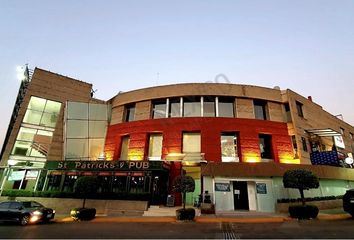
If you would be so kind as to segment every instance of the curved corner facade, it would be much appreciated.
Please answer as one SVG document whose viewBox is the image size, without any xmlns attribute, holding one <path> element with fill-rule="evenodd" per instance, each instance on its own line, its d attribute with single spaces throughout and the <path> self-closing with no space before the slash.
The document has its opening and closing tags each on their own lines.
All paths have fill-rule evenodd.
<svg viewBox="0 0 354 240">
<path fill-rule="evenodd" d="M 353 165 L 344 161 L 353 157 L 354 147 L 353 137 L 354 127 L 323 110 L 321 106 L 313 102 L 311 97 L 306 98 L 292 91 L 245 85 L 212 83 L 179 84 L 146 88 L 118 94 L 106 102 L 92 98 L 91 85 L 42 70 L 37 68 L 19 105 L 19 112 L 9 129 L 9 137 L 4 146 L 1 163 L 3 167 L 2 189 L 27 189 L 37 191 L 73 191 L 73 185 L 77 178 L 83 175 L 96 175 L 102 184 L 98 192 L 146 194 L 151 204 L 166 204 L 167 196 L 174 195 L 175 204 L 181 204 L 181 195 L 172 192 L 173 179 L 180 174 L 191 175 L 196 181 L 196 191 L 187 195 L 187 204 L 194 204 L 200 195 L 208 191 L 211 195 L 217 211 L 251 210 L 267 212 L 275 211 L 277 199 L 298 197 L 296 192 L 283 188 L 281 178 L 286 169 L 305 168 L 317 173 L 321 180 L 320 188 L 307 193 L 307 197 L 315 196 L 342 195 L 345 190 L 354 186 Z M 54 80 L 64 85 L 59 90 L 50 85 Z M 72 91 L 69 86 L 78 86 L 77 91 Z M 39 79 L 46 80 L 39 85 Z"/>
</svg>

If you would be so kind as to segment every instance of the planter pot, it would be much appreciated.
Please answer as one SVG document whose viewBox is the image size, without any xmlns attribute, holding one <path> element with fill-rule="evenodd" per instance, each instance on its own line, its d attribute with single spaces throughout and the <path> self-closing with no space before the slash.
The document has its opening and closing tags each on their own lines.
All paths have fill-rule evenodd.
<svg viewBox="0 0 354 240">
<path fill-rule="evenodd" d="M 177 209 L 176 212 L 176 219 L 182 221 L 193 221 L 195 217 L 195 209 L 193 208 L 187 208 L 185 209 Z"/>
<path fill-rule="evenodd" d="M 294 206 L 290 206 L 289 208 L 289 211 L 290 217 L 300 219 L 312 219 L 316 218 L 319 212 L 319 210 L 317 206 L 311 205 L 298 205 Z"/>
<path fill-rule="evenodd" d="M 70 211 L 70 215 L 73 219 L 77 221 L 78 220 L 91 220 L 95 218 L 96 213 L 96 209 L 94 208 L 75 208 Z"/>
</svg>

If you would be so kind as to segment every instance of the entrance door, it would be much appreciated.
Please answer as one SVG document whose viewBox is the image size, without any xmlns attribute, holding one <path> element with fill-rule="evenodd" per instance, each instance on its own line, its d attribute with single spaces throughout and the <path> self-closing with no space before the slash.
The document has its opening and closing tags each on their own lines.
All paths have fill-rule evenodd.
<svg viewBox="0 0 354 240">
<path fill-rule="evenodd" d="M 247 182 L 245 181 L 235 181 L 233 182 L 234 196 L 234 209 L 237 210 L 249 210 L 248 192 L 247 187 Z"/>
</svg>

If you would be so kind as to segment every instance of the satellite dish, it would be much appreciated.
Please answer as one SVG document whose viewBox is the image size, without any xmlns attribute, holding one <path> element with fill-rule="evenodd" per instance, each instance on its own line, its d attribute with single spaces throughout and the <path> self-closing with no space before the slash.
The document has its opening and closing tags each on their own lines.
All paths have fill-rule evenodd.
<svg viewBox="0 0 354 240">
<path fill-rule="evenodd" d="M 350 164 L 348 165 L 353 164 L 354 160 L 352 159 L 354 158 L 349 157 L 345 158 L 345 163 Z"/>
</svg>

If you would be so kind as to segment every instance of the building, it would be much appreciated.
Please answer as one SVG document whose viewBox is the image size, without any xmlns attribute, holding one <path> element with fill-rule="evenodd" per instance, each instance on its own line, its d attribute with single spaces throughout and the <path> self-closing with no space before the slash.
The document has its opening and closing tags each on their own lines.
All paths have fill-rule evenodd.
<svg viewBox="0 0 354 240">
<path fill-rule="evenodd" d="M 174 194 L 178 205 L 181 201 L 180 195 L 172 193 L 172 180 L 182 173 L 192 176 L 196 182 L 196 191 L 187 195 L 190 205 L 205 191 L 209 191 L 217 210 L 235 210 L 239 209 L 272 212 L 278 198 L 298 198 L 297 191 L 282 188 L 282 175 L 287 169 L 304 168 L 313 171 L 320 179 L 320 188 L 309 192 L 306 196 L 342 195 L 349 188 L 354 188 L 354 176 L 353 165 L 345 161 L 353 158 L 354 147 L 353 126 L 323 110 L 321 106 L 313 102 L 311 97 L 306 98 L 288 89 L 284 90 L 245 85 L 214 83 L 195 83 L 160 86 L 119 93 L 108 101 L 99 100 L 92 97 L 92 85 L 84 82 L 36 68 L 21 86 L 1 155 L 0 165 L 2 169 L 1 191 L 9 189 L 23 189 L 31 191 L 72 191 L 76 179 L 83 175 L 96 175 L 101 181 L 100 193 L 117 193 L 146 194 L 151 204 L 166 204 L 167 194 Z"/>
</svg>

